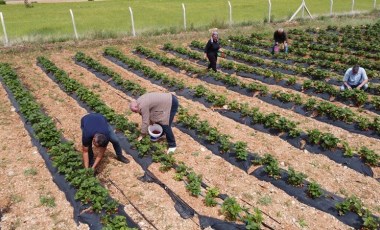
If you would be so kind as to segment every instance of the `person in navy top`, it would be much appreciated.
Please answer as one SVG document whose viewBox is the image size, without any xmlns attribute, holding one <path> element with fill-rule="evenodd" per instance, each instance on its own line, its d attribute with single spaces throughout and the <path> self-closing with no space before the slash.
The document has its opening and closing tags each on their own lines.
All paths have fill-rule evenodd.
<svg viewBox="0 0 380 230">
<path fill-rule="evenodd" d="M 91 167 L 95 169 L 103 157 L 107 146 L 109 142 L 111 142 L 116 153 L 118 160 L 124 163 L 129 163 L 129 160 L 122 155 L 122 151 L 117 137 L 112 128 L 108 123 L 106 119 L 103 115 L 96 113 L 91 113 L 82 117 L 81 121 L 82 137 L 82 155 L 85 169 Z M 98 153 L 95 160 L 94 159 L 93 147 L 96 147 Z"/>
<path fill-rule="evenodd" d="M 219 41 L 218 34 L 215 30 L 213 33 L 212 31 L 211 39 L 209 39 L 206 45 L 204 51 L 205 55 L 205 59 L 207 57 L 209 61 L 208 70 L 211 68 L 212 69 L 216 72 L 217 72 L 216 65 L 217 61 L 218 53 L 220 50 L 221 49 Z"/>
</svg>

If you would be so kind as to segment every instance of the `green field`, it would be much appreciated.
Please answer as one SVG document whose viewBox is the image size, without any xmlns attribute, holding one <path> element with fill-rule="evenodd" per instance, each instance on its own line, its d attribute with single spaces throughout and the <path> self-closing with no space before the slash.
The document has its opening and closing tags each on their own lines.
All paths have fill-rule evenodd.
<svg viewBox="0 0 380 230">
<path fill-rule="evenodd" d="M 69 9 L 73 10 L 75 17 L 79 37 L 110 37 L 119 35 L 132 34 L 129 6 L 133 9 L 136 33 L 140 34 L 144 32 L 156 32 L 160 30 L 174 31 L 183 30 L 182 2 L 186 7 L 188 29 L 202 29 L 210 27 L 222 27 L 228 25 L 229 13 L 227 0 L 192 0 L 187 2 L 182 0 L 140 0 L 136 1 L 124 0 L 107 0 L 72 3 L 56 3 L 52 4 L 42 3 L 34 3 L 32 8 L 26 8 L 23 4 L 13 5 L 0 5 L 0 11 L 4 16 L 9 40 L 32 40 L 70 37 L 74 35 Z M 268 0 L 231 0 L 233 23 L 239 24 L 263 21 L 268 15 Z M 282 20 L 290 17 L 300 5 L 301 0 L 272 0 L 272 20 Z M 307 0 L 307 6 L 313 15 L 330 14 L 330 0 Z M 334 0 L 334 13 L 351 12 L 351 0 Z M 374 0 L 355 0 L 355 11 L 369 11 L 373 9 Z M 1 34 L 3 40 L 3 30 Z"/>
</svg>

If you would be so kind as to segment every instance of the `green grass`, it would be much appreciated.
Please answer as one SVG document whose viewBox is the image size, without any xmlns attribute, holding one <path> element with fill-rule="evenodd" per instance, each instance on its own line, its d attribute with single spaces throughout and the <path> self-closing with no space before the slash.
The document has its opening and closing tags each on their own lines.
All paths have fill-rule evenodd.
<svg viewBox="0 0 380 230">
<path fill-rule="evenodd" d="M 33 168 L 28 168 L 30 169 L 26 169 L 24 172 L 24 175 L 27 176 L 33 176 L 37 175 L 37 169 Z"/>
<path fill-rule="evenodd" d="M 41 195 L 40 197 L 40 201 L 41 205 L 48 207 L 54 207 L 56 206 L 55 199 L 55 198 L 49 195 Z"/>
<path fill-rule="evenodd" d="M 136 32 L 140 34 L 144 32 L 162 30 L 173 33 L 183 29 L 182 2 L 186 4 L 187 20 L 187 28 L 192 29 L 201 29 L 214 27 L 224 27 L 228 25 L 229 16 L 227 0 L 194 0 L 186 2 L 182 0 L 142 0 L 138 1 L 124 0 L 107 0 L 103 1 L 91 1 L 72 3 L 56 3 L 52 4 L 42 3 L 35 3 L 32 8 L 26 8 L 23 4 L 13 5 L 0 5 L 0 11 L 4 16 L 8 36 L 11 41 L 26 40 L 47 40 L 60 41 L 70 39 L 74 36 L 69 9 L 73 10 L 76 22 L 77 30 L 80 37 L 116 37 L 120 35 L 131 35 L 131 21 L 128 6 L 132 7 L 134 15 Z M 262 22 L 268 15 L 268 0 L 230 0 L 233 8 L 232 14 L 234 23 L 241 24 L 247 24 L 251 22 Z M 302 0 L 272 0 L 272 19 L 277 20 L 282 20 L 290 17 L 298 7 Z M 318 1 L 306 0 L 307 5 L 312 14 L 329 14 L 330 4 L 327 0 L 322 4 Z M 351 0 L 334 0 L 334 12 L 351 12 Z M 355 0 L 355 10 L 373 10 L 373 0 Z M 1 29 L 0 35 L 4 36 Z"/>
</svg>

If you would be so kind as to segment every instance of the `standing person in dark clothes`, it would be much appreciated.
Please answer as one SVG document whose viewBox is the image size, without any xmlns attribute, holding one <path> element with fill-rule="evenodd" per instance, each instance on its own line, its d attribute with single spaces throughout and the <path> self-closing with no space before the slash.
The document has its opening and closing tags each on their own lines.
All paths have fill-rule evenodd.
<svg viewBox="0 0 380 230">
<path fill-rule="evenodd" d="M 122 151 L 117 137 L 112 128 L 108 123 L 106 119 L 103 115 L 96 113 L 92 113 L 85 115 L 81 120 L 82 138 L 82 151 L 83 157 L 84 167 L 87 168 L 91 167 L 95 169 L 103 157 L 107 146 L 109 142 L 111 142 L 116 153 L 118 160 L 124 163 L 129 163 L 129 160 L 122 155 Z M 94 159 L 93 146 L 97 149 L 98 154 L 95 160 Z"/>
<path fill-rule="evenodd" d="M 170 93 L 163 93 L 153 92 L 151 93 L 147 93 L 141 96 L 137 100 L 130 102 L 130 108 L 132 112 L 138 113 L 142 116 L 141 135 L 138 139 L 140 141 L 144 136 L 148 134 L 148 126 L 152 123 L 156 123 L 161 125 L 163 129 L 163 133 L 161 137 L 165 134 L 169 149 L 168 148 L 168 153 L 176 151 L 176 143 L 174 135 L 171 127 L 174 117 L 177 112 L 179 104 L 176 96 Z"/>
<path fill-rule="evenodd" d="M 209 61 L 208 70 L 211 68 L 216 72 L 217 72 L 216 67 L 218 52 L 220 50 L 220 46 L 218 36 L 218 34 L 215 30 L 212 34 L 210 41 L 209 39 L 205 47 L 204 54 L 205 52 L 205 58 L 207 57 Z"/>
<path fill-rule="evenodd" d="M 284 44 L 285 53 L 289 52 L 288 51 L 287 35 L 283 28 L 280 28 L 274 32 L 274 45 L 272 49 L 272 51 L 273 55 L 275 51 L 275 47 L 281 44 Z"/>
</svg>

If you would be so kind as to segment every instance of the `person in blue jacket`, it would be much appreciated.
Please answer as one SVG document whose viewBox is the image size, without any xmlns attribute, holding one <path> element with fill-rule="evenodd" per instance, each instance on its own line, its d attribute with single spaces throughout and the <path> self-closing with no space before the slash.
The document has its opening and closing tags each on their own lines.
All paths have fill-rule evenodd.
<svg viewBox="0 0 380 230">
<path fill-rule="evenodd" d="M 117 137 L 112 128 L 108 123 L 106 119 L 103 115 L 96 113 L 91 113 L 82 117 L 81 121 L 82 137 L 82 155 L 85 169 L 91 167 L 95 169 L 103 157 L 107 146 L 109 142 L 111 142 L 116 153 L 117 159 L 118 160 L 124 163 L 129 163 L 128 159 L 122 155 L 122 150 Z M 93 148 L 96 148 L 98 154 L 94 160 Z"/>
</svg>

